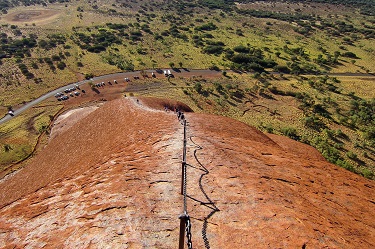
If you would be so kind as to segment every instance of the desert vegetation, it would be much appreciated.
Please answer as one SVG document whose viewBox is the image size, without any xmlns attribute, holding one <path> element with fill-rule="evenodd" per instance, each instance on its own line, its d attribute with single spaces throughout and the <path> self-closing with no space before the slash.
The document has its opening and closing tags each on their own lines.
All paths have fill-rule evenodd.
<svg viewBox="0 0 375 249">
<path fill-rule="evenodd" d="M 211 112 L 235 118 L 256 126 L 264 131 L 280 134 L 313 145 L 330 161 L 369 178 L 374 178 L 374 98 L 370 80 L 341 75 L 335 77 L 335 73 L 359 73 L 366 74 L 375 72 L 373 43 L 375 36 L 374 1 L 331 0 L 307 1 L 294 0 L 284 1 L 216 1 L 210 0 L 182 1 L 107 1 L 101 5 L 88 1 L 48 0 L 15 1 L 7 0 L 0 3 L 1 16 L 0 51 L 0 112 L 5 114 L 10 106 L 15 107 L 60 86 L 86 78 L 123 71 L 168 68 L 202 69 L 223 70 L 222 77 L 216 81 L 199 78 L 186 80 L 176 79 L 164 83 L 176 88 L 175 98 L 182 98 L 194 106 L 196 111 Z M 3 130 L 0 139 L 5 142 L 1 152 L 8 157 L 5 163 L 17 161 L 21 156 L 12 157 L 9 153 L 16 147 Z M 46 7 L 57 14 L 52 17 L 44 12 Z M 30 138 L 30 144 L 35 143 L 35 136 Z M 40 116 L 53 115 L 47 111 Z"/>
<path fill-rule="evenodd" d="M 287 136 L 295 140 L 309 144 L 318 149 L 328 161 L 369 178 L 373 178 L 374 114 L 374 94 L 368 99 L 364 98 L 367 94 L 361 91 L 356 95 L 350 92 L 350 88 L 337 77 L 321 76 L 292 76 L 268 75 L 264 73 L 252 76 L 229 73 L 220 79 L 212 80 L 197 77 L 185 82 L 181 98 L 198 112 L 212 112 L 220 115 L 233 117 L 255 126 L 266 132 Z M 370 91 L 373 79 L 360 82 Z"/>
</svg>

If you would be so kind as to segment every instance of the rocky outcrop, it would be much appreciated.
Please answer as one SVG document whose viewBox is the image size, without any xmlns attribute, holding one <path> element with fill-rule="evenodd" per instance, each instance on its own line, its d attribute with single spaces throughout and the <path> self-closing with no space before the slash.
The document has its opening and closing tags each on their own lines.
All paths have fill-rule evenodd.
<svg viewBox="0 0 375 249">
<path fill-rule="evenodd" d="M 14 175 L 0 181 L 0 247 L 11 248 L 74 248 L 176 248 L 178 244 L 179 224 L 178 217 L 184 207 L 180 193 L 183 127 L 178 121 L 174 113 L 164 111 L 165 104 L 171 107 L 178 104 L 181 109 L 187 110 L 182 104 L 151 99 L 137 100 L 126 98 L 108 102 L 77 122 L 69 129 L 53 138 L 42 152 L 37 155 L 28 166 Z M 375 186 L 373 182 L 326 162 L 315 149 L 287 138 L 274 135 L 267 135 L 238 121 L 213 115 L 186 113 L 188 123 L 187 132 L 187 207 L 192 223 L 192 240 L 194 248 L 368 248 L 375 247 L 375 198 Z"/>
</svg>

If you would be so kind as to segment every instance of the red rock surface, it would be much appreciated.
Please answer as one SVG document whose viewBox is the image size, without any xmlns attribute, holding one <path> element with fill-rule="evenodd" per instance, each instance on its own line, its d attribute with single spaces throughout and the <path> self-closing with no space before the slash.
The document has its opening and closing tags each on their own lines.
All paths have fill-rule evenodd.
<svg viewBox="0 0 375 249">
<path fill-rule="evenodd" d="M 179 216 L 184 208 L 180 191 L 183 128 L 173 113 L 162 111 L 166 102 L 153 99 L 141 99 L 139 104 L 133 99 L 125 98 L 108 102 L 79 121 L 69 129 L 53 138 L 42 152 L 24 169 L 0 182 L 0 248 L 178 248 Z M 304 248 L 375 248 L 375 186 L 373 182 L 326 162 L 315 149 L 287 138 L 274 135 L 266 135 L 255 129 L 235 120 L 211 115 L 187 113 L 188 126 L 187 157 L 187 208 L 192 222 L 193 248 Z M 169 107 L 176 104 L 168 101 Z"/>
</svg>

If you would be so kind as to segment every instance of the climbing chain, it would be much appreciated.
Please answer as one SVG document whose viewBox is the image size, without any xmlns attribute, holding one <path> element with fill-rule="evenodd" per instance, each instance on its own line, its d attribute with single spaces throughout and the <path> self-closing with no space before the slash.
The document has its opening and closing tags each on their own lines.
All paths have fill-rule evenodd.
<svg viewBox="0 0 375 249">
<path fill-rule="evenodd" d="M 181 194 L 183 195 L 183 213 L 179 218 L 181 219 L 180 224 L 180 234 L 179 249 L 183 249 L 184 245 L 184 238 L 186 235 L 187 241 L 187 245 L 188 249 L 192 249 L 192 240 L 191 225 L 191 221 L 187 211 L 187 175 L 186 152 L 186 141 L 187 143 L 186 134 L 186 120 L 182 112 L 178 111 L 177 110 L 177 115 L 179 120 L 184 127 L 183 151 L 182 168 L 182 170 Z"/>
<path fill-rule="evenodd" d="M 187 173 L 186 154 L 186 120 L 183 120 L 184 130 L 184 142 L 183 147 L 184 145 L 183 152 L 183 175 L 184 179 L 183 188 L 183 200 L 185 219 L 185 227 L 187 242 L 188 249 L 192 249 L 192 240 L 191 227 L 191 223 L 190 218 L 187 212 Z"/>
<path fill-rule="evenodd" d="M 181 194 L 183 194 L 183 213 L 180 217 L 181 221 L 180 226 L 180 241 L 179 248 L 182 249 L 183 247 L 183 231 L 182 227 L 185 225 L 185 234 L 187 239 L 187 243 L 188 249 L 192 249 L 192 244 L 191 221 L 187 211 L 187 173 L 186 150 L 186 145 L 187 141 L 186 130 L 187 123 L 185 118 L 182 112 L 178 111 L 177 113 L 179 121 L 183 124 L 184 128 L 183 150 L 182 171 L 182 189 Z M 204 195 L 208 202 L 203 204 L 212 210 L 208 216 L 204 218 L 202 229 L 202 236 L 204 243 L 206 249 L 210 249 L 210 245 L 209 241 L 207 237 L 207 229 L 208 221 L 215 212 L 220 211 L 209 197 L 203 187 L 202 184 L 203 177 L 209 173 L 208 169 L 200 162 L 197 156 L 197 151 L 203 149 L 202 147 L 193 141 L 192 137 L 190 137 L 191 142 L 195 145 L 194 156 L 195 159 L 204 173 L 202 173 L 199 179 L 199 186 L 201 191 Z M 182 219 L 184 220 L 185 224 L 181 222 L 183 222 Z"/>
<path fill-rule="evenodd" d="M 184 210 L 183 210 L 186 215 L 187 213 L 187 170 L 186 163 L 187 162 L 183 163 L 184 171 L 183 169 L 184 174 L 183 178 L 184 176 L 183 191 L 183 202 Z"/>
</svg>

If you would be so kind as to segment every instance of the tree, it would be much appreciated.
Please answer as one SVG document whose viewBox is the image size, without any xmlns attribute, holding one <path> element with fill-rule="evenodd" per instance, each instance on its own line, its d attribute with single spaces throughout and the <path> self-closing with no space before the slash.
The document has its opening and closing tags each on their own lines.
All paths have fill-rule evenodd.
<svg viewBox="0 0 375 249">
<path fill-rule="evenodd" d="M 12 149 L 10 145 L 9 144 L 5 144 L 4 147 L 4 151 L 7 152 L 8 152 Z"/>
<path fill-rule="evenodd" d="M 195 83 L 194 88 L 198 93 L 202 93 L 202 90 L 203 88 L 200 82 L 196 82 L 198 83 Z"/>
<path fill-rule="evenodd" d="M 61 70 L 63 70 L 66 66 L 66 64 L 65 63 L 60 61 L 57 65 L 57 67 Z"/>
<path fill-rule="evenodd" d="M 357 59 L 358 58 L 356 54 L 352 52 L 351 52 L 347 51 L 349 52 L 344 52 L 342 55 L 342 56 L 350 58 Z"/>
<path fill-rule="evenodd" d="M 170 62 L 169 65 L 172 69 L 173 68 L 175 67 L 175 64 L 172 62 Z"/>
<path fill-rule="evenodd" d="M 178 63 L 180 68 L 182 68 L 183 64 L 184 63 L 180 62 Z"/>
</svg>

